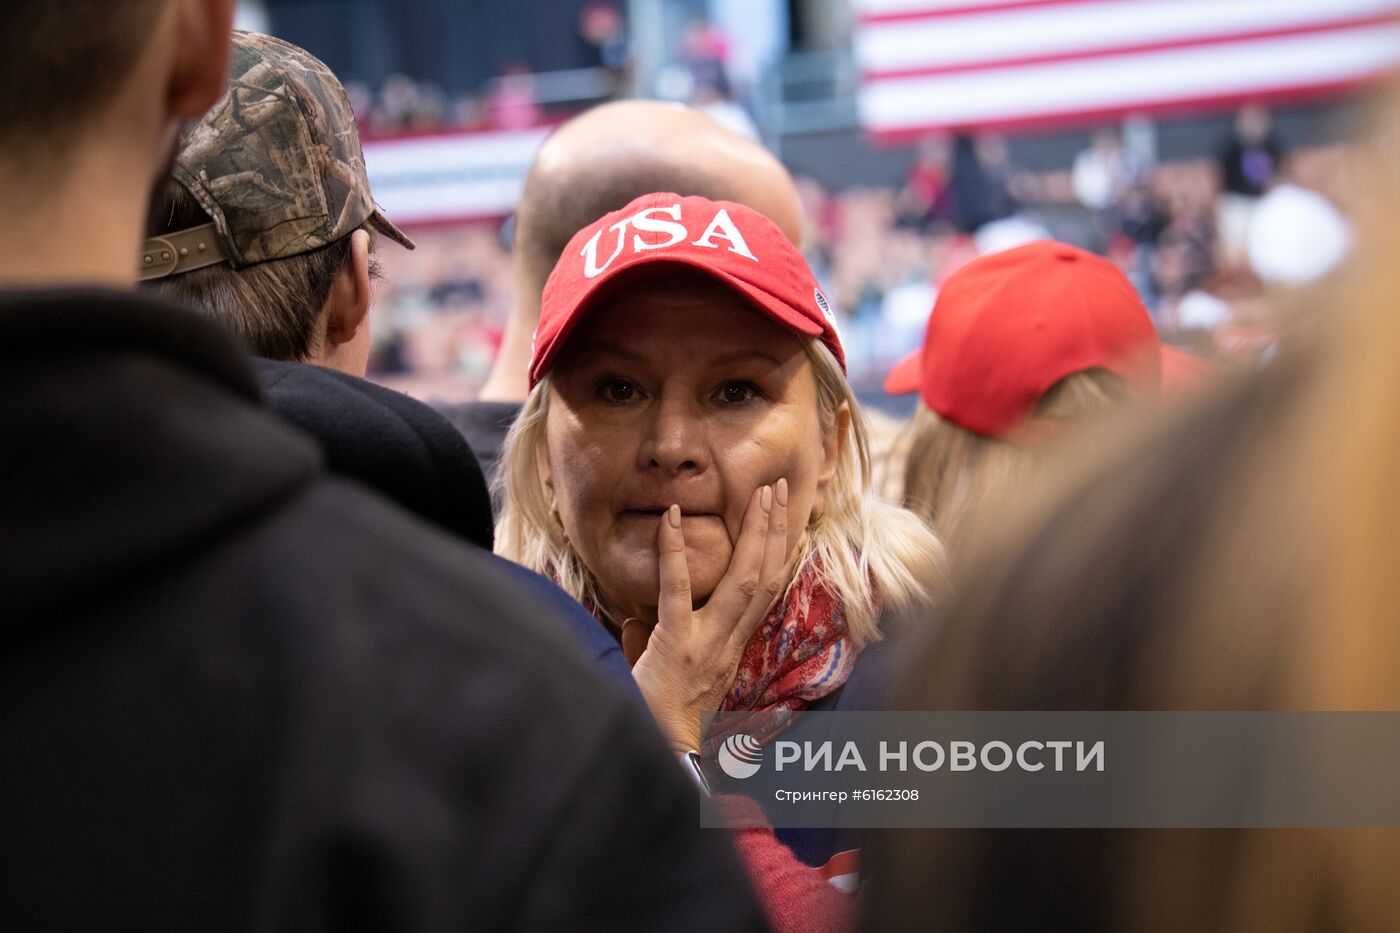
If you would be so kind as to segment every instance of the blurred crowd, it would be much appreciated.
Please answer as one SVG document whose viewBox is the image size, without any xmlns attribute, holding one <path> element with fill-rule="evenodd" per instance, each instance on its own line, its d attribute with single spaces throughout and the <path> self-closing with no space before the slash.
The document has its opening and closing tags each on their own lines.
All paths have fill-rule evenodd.
<svg viewBox="0 0 1400 933">
<path fill-rule="evenodd" d="M 1002 136 L 927 136 L 914 148 L 903 186 L 827 189 L 811 177 L 795 179 L 804 210 L 804 252 L 835 306 L 850 360 L 852 382 L 866 395 L 877 394 L 885 371 L 920 341 L 940 283 L 974 257 L 1045 237 L 1075 244 L 1109 258 L 1133 281 L 1165 339 L 1227 368 L 1251 364 L 1270 352 L 1274 339 L 1264 300 L 1270 285 L 1301 285 L 1328 270 L 1347 249 L 1349 215 L 1358 196 L 1345 143 L 1285 149 L 1271 130 L 1268 110 L 1244 108 L 1214 157 L 1156 162 L 1137 152 L 1118 127 L 1104 127 L 1065 171 L 1032 171 L 1016 167 Z M 512 233 L 509 221 L 421 232 L 417 252 L 388 255 L 371 370 L 380 378 L 421 397 L 472 398 L 490 369 L 513 300 L 508 258 Z"/>
<path fill-rule="evenodd" d="M 528 64 L 517 61 L 505 63 L 494 78 L 473 91 L 453 95 L 437 83 L 401 73 L 390 74 L 375 88 L 361 81 L 346 81 L 344 87 L 355 113 L 361 135 L 370 138 L 432 132 L 524 128 L 539 125 L 543 120 L 576 112 L 581 104 L 611 99 L 627 91 L 632 61 L 623 17 L 618 8 L 609 2 L 593 2 L 582 8 L 576 23 L 576 36 L 586 68 L 594 72 L 595 81 L 576 81 L 579 96 L 559 99 L 539 93 L 536 75 Z"/>
<path fill-rule="evenodd" d="M 345 81 L 344 86 L 355 113 L 360 134 L 368 139 L 437 132 L 522 129 L 570 116 L 586 106 L 635 93 L 632 55 L 623 16 L 616 5 L 600 0 L 583 7 L 576 22 L 582 70 L 540 76 L 524 61 L 504 63 L 496 76 L 472 91 L 452 94 L 436 82 L 401 73 L 389 74 L 376 88 L 360 80 Z M 731 41 L 725 33 L 704 17 L 690 20 L 679 38 L 673 61 L 658 69 L 651 92 L 664 99 L 680 101 L 705 111 L 720 123 L 751 136 L 758 133 L 746 109 L 738 102 L 747 90 L 733 72 Z"/>
</svg>

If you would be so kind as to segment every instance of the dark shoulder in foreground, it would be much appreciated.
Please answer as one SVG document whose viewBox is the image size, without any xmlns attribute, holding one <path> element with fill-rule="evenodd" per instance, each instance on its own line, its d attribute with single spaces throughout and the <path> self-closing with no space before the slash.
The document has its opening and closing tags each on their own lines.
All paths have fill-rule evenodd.
<svg viewBox="0 0 1400 933">
<path fill-rule="evenodd" d="M 95 923 L 149 929 L 759 929 L 762 921 L 726 837 L 699 829 L 698 800 L 649 720 L 587 666 L 549 607 L 501 572 L 490 555 L 465 546 L 359 487 L 326 476 L 311 440 L 261 408 L 250 366 L 229 337 L 187 311 L 120 293 L 75 292 L 0 297 L 0 429 L 14 443 L 0 467 L 0 500 L 10 521 L 0 526 L 0 549 L 11 572 L 0 579 L 0 786 L 7 796 L 0 822 L 0 897 L 7 926 L 32 930 L 89 928 Z"/>
</svg>

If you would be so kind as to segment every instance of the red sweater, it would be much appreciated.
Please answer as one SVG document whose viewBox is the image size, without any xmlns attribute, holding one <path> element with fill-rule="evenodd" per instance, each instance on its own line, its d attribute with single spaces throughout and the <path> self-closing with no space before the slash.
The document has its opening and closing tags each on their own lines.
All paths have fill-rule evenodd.
<svg viewBox="0 0 1400 933">
<path fill-rule="evenodd" d="M 799 861 L 789 848 L 776 838 L 759 805 L 750 798 L 736 795 L 719 795 L 711 801 L 729 821 L 734 842 L 774 933 L 845 933 L 854 927 L 856 898 L 835 888 L 828 880 L 834 872 L 844 874 L 855 870 L 855 852 L 837 854 L 825 868 L 813 868 Z"/>
</svg>

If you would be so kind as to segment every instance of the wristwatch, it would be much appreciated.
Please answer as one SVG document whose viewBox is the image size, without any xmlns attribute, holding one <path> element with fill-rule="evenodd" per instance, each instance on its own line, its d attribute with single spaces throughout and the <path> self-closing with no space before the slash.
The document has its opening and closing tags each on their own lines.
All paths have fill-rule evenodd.
<svg viewBox="0 0 1400 933">
<path fill-rule="evenodd" d="M 681 754 L 680 759 L 682 766 L 690 776 L 702 795 L 707 797 L 712 795 L 711 788 L 702 768 L 702 758 L 697 750 L 689 750 Z"/>
</svg>

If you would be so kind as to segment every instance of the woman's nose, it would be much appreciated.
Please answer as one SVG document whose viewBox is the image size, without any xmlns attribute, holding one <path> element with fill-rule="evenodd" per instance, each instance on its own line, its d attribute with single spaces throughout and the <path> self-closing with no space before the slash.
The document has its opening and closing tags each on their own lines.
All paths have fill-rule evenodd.
<svg viewBox="0 0 1400 933">
<path fill-rule="evenodd" d="M 646 435 L 639 451 L 641 464 L 644 468 L 661 470 L 670 474 L 702 471 L 709 465 L 704 440 L 703 415 L 690 400 L 665 394 L 653 407 Z"/>
</svg>

